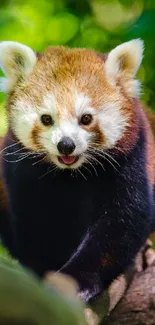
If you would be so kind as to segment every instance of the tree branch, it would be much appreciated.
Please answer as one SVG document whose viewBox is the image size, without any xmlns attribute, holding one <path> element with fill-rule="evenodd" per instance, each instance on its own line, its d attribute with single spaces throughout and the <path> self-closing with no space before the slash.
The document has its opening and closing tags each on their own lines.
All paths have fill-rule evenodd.
<svg viewBox="0 0 155 325">
<path fill-rule="evenodd" d="M 107 291 L 92 305 L 85 308 L 85 316 L 88 325 L 100 325 L 98 324 L 107 325 L 155 325 L 155 251 L 151 247 L 152 243 L 149 239 L 138 254 L 135 260 L 135 263 L 133 267 L 127 270 L 126 274 L 121 275 L 118 279 L 114 281 Z M 50 272 L 45 280 L 65 295 L 68 296 L 77 297 L 76 290 L 71 290 L 67 281 L 65 286 L 61 281 L 59 277 L 53 273 Z"/>
<path fill-rule="evenodd" d="M 102 325 L 154 325 L 155 323 L 155 253 L 152 249 L 148 249 L 147 253 L 148 263 L 149 266 L 139 272 L 136 272 L 130 285 L 127 291 L 125 296 L 115 309 L 107 319 L 103 321 Z"/>
</svg>

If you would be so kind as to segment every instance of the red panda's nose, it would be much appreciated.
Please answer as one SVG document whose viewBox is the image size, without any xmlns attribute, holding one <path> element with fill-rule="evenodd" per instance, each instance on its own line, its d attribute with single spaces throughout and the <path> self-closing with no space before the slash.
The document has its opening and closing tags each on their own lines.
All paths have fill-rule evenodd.
<svg viewBox="0 0 155 325">
<path fill-rule="evenodd" d="M 57 147 L 60 153 L 60 154 L 67 155 L 71 154 L 74 150 L 75 149 L 75 145 L 73 141 L 68 137 L 63 137 L 59 143 L 58 143 Z"/>
</svg>

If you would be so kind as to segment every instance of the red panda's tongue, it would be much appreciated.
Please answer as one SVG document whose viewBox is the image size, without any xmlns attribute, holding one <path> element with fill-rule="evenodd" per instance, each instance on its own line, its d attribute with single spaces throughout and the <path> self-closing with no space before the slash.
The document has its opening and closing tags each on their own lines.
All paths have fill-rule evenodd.
<svg viewBox="0 0 155 325">
<path fill-rule="evenodd" d="M 76 156 L 61 156 L 62 161 L 66 164 L 69 165 L 74 163 L 76 159 Z"/>
</svg>

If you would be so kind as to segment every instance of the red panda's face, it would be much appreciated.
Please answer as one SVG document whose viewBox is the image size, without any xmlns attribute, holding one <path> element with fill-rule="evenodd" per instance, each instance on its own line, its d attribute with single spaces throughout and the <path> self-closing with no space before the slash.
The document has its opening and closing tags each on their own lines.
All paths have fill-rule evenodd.
<svg viewBox="0 0 155 325">
<path fill-rule="evenodd" d="M 60 47 L 58 48 L 49 48 L 41 55 L 37 59 L 27 76 L 19 77 L 14 87 L 10 84 L 10 91 L 8 103 L 8 114 L 10 125 L 16 136 L 26 148 L 36 152 L 40 151 L 45 153 L 47 160 L 53 163 L 60 168 L 78 168 L 85 162 L 93 162 L 93 152 L 102 150 L 102 152 L 114 147 L 123 137 L 129 125 L 132 112 L 131 96 L 137 91 L 138 87 L 137 81 L 117 72 L 110 62 L 104 63 L 102 59 L 93 51 L 80 49 L 71 49 Z M 18 61 L 23 67 L 22 57 L 19 52 L 16 58 L 16 62 Z M 122 82 L 124 80 L 127 88 L 125 88 Z M 13 60 L 10 65 L 13 70 Z"/>
</svg>

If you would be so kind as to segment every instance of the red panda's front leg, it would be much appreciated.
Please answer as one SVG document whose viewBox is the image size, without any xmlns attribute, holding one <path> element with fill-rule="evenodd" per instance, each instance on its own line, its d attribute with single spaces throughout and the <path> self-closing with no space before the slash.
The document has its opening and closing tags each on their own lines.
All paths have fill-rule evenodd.
<svg viewBox="0 0 155 325">
<path fill-rule="evenodd" d="M 70 275 L 78 281 L 79 287 L 79 296 L 86 302 L 90 302 L 98 296 L 109 286 L 113 279 L 114 279 L 126 270 L 133 262 L 134 258 L 149 234 L 149 229 L 151 213 L 151 201 L 145 187 L 145 201 L 142 193 L 141 197 L 137 197 L 138 191 L 132 195 L 132 200 L 127 195 L 127 190 L 123 189 L 126 194 L 118 201 L 113 199 L 106 208 L 100 220 L 96 222 L 93 227 L 89 229 L 83 240 L 75 253 L 60 271 Z"/>
</svg>

